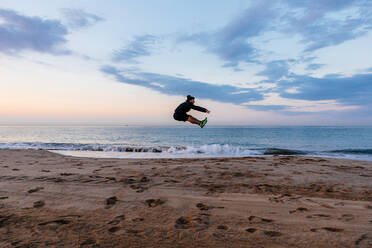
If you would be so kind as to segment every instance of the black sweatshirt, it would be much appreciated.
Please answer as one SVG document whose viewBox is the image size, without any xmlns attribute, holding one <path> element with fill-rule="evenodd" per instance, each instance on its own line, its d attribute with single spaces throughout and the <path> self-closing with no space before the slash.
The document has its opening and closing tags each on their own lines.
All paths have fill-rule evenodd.
<svg viewBox="0 0 372 248">
<path fill-rule="evenodd" d="M 192 109 L 202 112 L 206 112 L 208 110 L 202 107 L 198 106 L 197 106 L 192 103 L 188 101 L 187 101 L 182 103 L 175 109 L 175 113 L 180 115 L 184 115 L 185 114 Z"/>
</svg>

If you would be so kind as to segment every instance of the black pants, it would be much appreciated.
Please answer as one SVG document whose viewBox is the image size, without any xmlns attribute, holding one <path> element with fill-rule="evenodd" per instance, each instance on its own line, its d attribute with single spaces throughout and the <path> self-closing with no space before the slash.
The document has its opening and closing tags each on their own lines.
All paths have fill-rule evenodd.
<svg viewBox="0 0 372 248">
<path fill-rule="evenodd" d="M 183 122 L 187 121 L 187 120 L 189 117 L 190 116 L 185 113 L 174 113 L 173 118 L 178 121 L 185 121 Z"/>
</svg>

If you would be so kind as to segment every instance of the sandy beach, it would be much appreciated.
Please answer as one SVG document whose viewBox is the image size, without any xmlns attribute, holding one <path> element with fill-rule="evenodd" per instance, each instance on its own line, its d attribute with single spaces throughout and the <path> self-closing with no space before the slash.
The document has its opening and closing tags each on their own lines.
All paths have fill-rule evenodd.
<svg viewBox="0 0 372 248">
<path fill-rule="evenodd" d="M 300 156 L 285 156 L 234 158 L 187 159 L 104 159 L 69 157 L 42 150 L 5 150 L 0 150 L 0 247 L 335 247 L 372 247 L 372 162 L 320 158 Z"/>
</svg>

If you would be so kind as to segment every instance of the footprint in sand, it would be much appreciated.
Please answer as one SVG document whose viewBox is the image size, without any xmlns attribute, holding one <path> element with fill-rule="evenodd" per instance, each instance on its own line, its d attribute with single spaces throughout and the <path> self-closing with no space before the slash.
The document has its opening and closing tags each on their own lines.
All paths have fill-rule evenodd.
<svg viewBox="0 0 372 248">
<path fill-rule="evenodd" d="M 221 230 L 228 230 L 228 226 L 224 225 L 220 225 L 216 227 L 218 228 L 216 229 Z"/>
<path fill-rule="evenodd" d="M 219 209 L 223 209 L 226 207 L 218 206 L 208 206 L 202 203 L 198 203 L 197 205 L 196 203 L 196 207 L 200 209 L 198 210 L 204 211 L 216 208 Z"/>
<path fill-rule="evenodd" d="M 140 182 L 144 183 L 149 182 L 150 182 L 150 179 L 146 177 L 142 177 L 140 180 Z"/>
<path fill-rule="evenodd" d="M 198 208 L 203 211 L 209 210 L 210 208 L 210 207 L 202 203 L 199 203 L 195 206 Z"/>
<path fill-rule="evenodd" d="M 125 216 L 123 215 L 119 215 L 121 216 L 117 216 L 114 218 L 115 219 L 111 221 L 107 224 L 115 225 L 119 224 L 121 221 L 125 219 Z"/>
<path fill-rule="evenodd" d="M 300 207 L 295 210 L 292 210 L 288 212 L 291 214 L 297 212 L 305 212 L 310 210 L 304 207 Z"/>
<path fill-rule="evenodd" d="M 115 204 L 116 204 L 116 203 L 118 200 L 116 196 L 111 197 L 106 199 L 106 204 L 107 206 L 111 206 Z"/>
<path fill-rule="evenodd" d="M 110 228 L 107 230 L 111 233 L 114 233 L 120 229 L 121 228 L 115 226 Z"/>
<path fill-rule="evenodd" d="M 141 193 L 148 189 L 147 187 L 143 187 L 142 185 L 131 185 L 130 188 L 134 190 L 136 190 L 137 193 Z"/>
<path fill-rule="evenodd" d="M 178 229 L 187 229 L 193 226 L 193 224 L 190 217 L 181 217 L 176 220 L 175 228 Z"/>
<path fill-rule="evenodd" d="M 74 173 L 60 173 L 61 176 L 69 176 L 74 175 Z"/>
<path fill-rule="evenodd" d="M 257 216 L 249 216 L 248 219 L 251 223 L 269 223 L 274 221 L 271 219 L 262 218 Z"/>
<path fill-rule="evenodd" d="M 51 224 L 63 225 L 68 224 L 71 222 L 68 220 L 62 219 L 58 219 L 56 220 L 55 220 L 44 222 L 38 224 L 39 226 L 43 226 Z"/>
<path fill-rule="evenodd" d="M 136 182 L 136 180 L 132 178 L 126 178 L 123 180 L 124 184 L 132 184 Z"/>
<path fill-rule="evenodd" d="M 350 221 L 354 219 L 355 218 L 354 215 L 350 214 L 344 214 L 339 218 L 337 219 L 345 221 Z"/>
<path fill-rule="evenodd" d="M 0 215 L 0 228 L 4 227 L 5 225 L 10 224 L 10 220 L 12 216 L 13 218 L 13 215 L 4 216 Z"/>
<path fill-rule="evenodd" d="M 366 246 L 364 247 L 371 247 L 366 245 L 371 245 L 372 243 L 372 236 L 369 232 L 369 234 L 364 234 L 360 236 L 360 238 L 355 241 L 355 246 L 356 244 L 359 248 L 359 246 L 365 244 Z"/>
<path fill-rule="evenodd" d="M 45 204 L 45 202 L 43 201 L 36 201 L 35 203 L 34 201 L 33 207 L 35 208 L 39 208 L 44 206 Z"/>
<path fill-rule="evenodd" d="M 277 237 L 282 236 L 282 233 L 275 231 L 267 231 L 263 230 L 263 233 L 268 236 L 273 237 Z"/>
<path fill-rule="evenodd" d="M 135 222 L 140 222 L 144 221 L 144 218 L 133 218 L 132 221 Z"/>
<path fill-rule="evenodd" d="M 192 226 L 197 225 L 198 227 L 197 231 L 205 230 L 209 228 L 210 224 L 210 214 L 206 213 L 199 213 L 197 216 L 192 218 Z M 220 228 L 223 229 L 223 227 Z"/>
<path fill-rule="evenodd" d="M 153 207 L 152 208 L 157 206 L 160 205 L 164 204 L 165 202 L 164 200 L 158 199 L 154 200 L 156 199 L 149 199 L 145 201 L 147 202 L 146 203 L 149 207 Z"/>
<path fill-rule="evenodd" d="M 319 229 L 313 228 L 309 230 L 312 232 L 317 232 L 319 230 L 324 230 L 330 232 L 343 232 L 344 230 L 340 228 L 330 227 L 324 227 L 320 228 L 317 228 Z"/>
<path fill-rule="evenodd" d="M 344 230 L 340 228 L 330 227 L 323 227 L 322 229 L 327 231 L 330 232 L 340 232 L 344 231 Z"/>
<path fill-rule="evenodd" d="M 38 191 L 44 189 L 43 187 L 36 187 L 36 188 L 28 190 L 28 194 L 29 192 L 30 194 Z"/>
<path fill-rule="evenodd" d="M 312 214 L 314 215 L 309 215 L 305 217 L 307 218 L 331 218 L 331 215 L 323 214 Z"/>
<path fill-rule="evenodd" d="M 57 177 L 58 178 L 54 178 L 53 181 L 59 183 L 60 182 L 64 182 L 65 180 L 61 178 Z"/>
<path fill-rule="evenodd" d="M 257 229 L 253 228 L 249 228 L 245 230 L 249 233 L 253 233 L 257 231 Z"/>
</svg>

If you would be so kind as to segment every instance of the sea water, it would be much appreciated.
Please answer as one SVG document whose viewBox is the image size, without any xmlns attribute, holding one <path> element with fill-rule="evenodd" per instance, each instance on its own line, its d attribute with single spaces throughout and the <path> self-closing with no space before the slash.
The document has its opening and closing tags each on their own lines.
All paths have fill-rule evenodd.
<svg viewBox="0 0 372 248">
<path fill-rule="evenodd" d="M 159 126 L 155 127 L 145 126 L 0 126 L 0 149 L 45 149 L 68 155 L 95 157 L 146 158 L 179 158 L 218 157 L 234 157 L 270 155 L 303 155 L 352 159 L 372 161 L 372 127 L 340 126 L 331 127 L 311 126 L 282 126 L 278 127 L 230 126 L 208 126 L 202 129 L 196 126 L 189 125 L 184 127 L 176 126 Z"/>
</svg>

